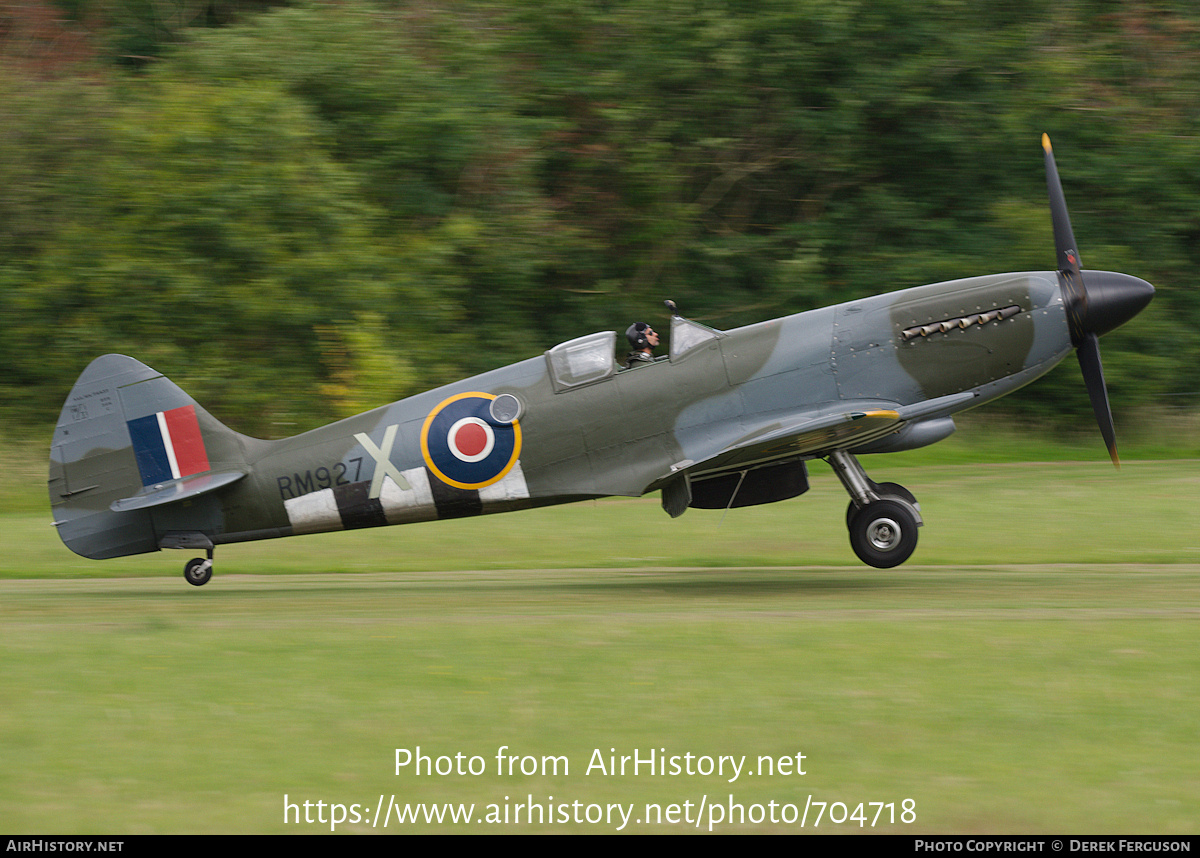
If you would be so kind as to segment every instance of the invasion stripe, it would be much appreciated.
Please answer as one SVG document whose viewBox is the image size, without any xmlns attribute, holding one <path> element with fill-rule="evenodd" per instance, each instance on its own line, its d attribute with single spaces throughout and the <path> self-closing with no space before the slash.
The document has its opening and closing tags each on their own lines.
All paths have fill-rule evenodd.
<svg viewBox="0 0 1200 858">
<path fill-rule="evenodd" d="M 381 500 L 377 498 L 369 498 L 370 482 L 365 481 L 336 486 L 332 489 L 334 501 L 344 529 L 353 529 L 388 525 Z"/>
</svg>

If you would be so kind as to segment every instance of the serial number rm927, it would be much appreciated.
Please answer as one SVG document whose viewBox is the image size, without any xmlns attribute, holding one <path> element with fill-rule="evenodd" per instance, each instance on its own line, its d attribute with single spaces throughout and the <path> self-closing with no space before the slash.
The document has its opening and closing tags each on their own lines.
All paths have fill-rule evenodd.
<svg viewBox="0 0 1200 858">
<path fill-rule="evenodd" d="M 344 462 L 339 462 L 331 467 L 322 466 L 317 468 L 291 474 L 278 476 L 277 481 L 281 499 L 286 500 L 338 485 L 345 485 L 360 481 L 363 457 L 357 457 Z"/>
</svg>

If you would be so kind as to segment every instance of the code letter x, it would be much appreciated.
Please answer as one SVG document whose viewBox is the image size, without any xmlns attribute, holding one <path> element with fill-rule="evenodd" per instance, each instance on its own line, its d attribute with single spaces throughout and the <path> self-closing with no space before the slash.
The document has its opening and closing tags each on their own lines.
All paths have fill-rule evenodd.
<svg viewBox="0 0 1200 858">
<path fill-rule="evenodd" d="M 391 476 L 401 490 L 411 490 L 411 487 L 401 472 L 390 460 L 390 456 L 399 424 L 392 424 L 387 427 L 385 431 L 382 448 L 376 446 L 369 436 L 363 433 L 357 433 L 354 437 L 376 461 L 376 466 L 368 495 L 369 499 L 377 499 L 380 495 L 384 476 Z"/>
</svg>

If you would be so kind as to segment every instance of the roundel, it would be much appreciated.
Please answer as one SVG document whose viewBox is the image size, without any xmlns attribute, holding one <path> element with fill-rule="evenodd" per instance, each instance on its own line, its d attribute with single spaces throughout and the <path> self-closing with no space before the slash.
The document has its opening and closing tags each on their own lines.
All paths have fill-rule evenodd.
<svg viewBox="0 0 1200 858">
<path fill-rule="evenodd" d="M 488 393 L 470 392 L 456 395 L 442 401 L 428 414 L 421 431 L 421 449 L 425 463 L 433 474 L 444 483 L 463 489 L 480 489 L 497 482 L 509 472 L 519 457 L 521 445 L 521 431 L 518 421 L 500 422 L 493 414 L 493 402 L 497 397 Z"/>
</svg>

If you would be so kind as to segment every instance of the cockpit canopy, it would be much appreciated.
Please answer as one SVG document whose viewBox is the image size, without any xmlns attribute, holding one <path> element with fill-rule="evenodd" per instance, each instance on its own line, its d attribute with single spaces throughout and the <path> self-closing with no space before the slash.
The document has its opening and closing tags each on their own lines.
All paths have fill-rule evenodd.
<svg viewBox="0 0 1200 858">
<path fill-rule="evenodd" d="M 619 371 L 615 356 L 617 334 L 611 330 L 582 336 L 557 345 L 545 353 L 556 393 L 596 383 L 614 376 Z M 670 349 L 669 360 L 676 362 L 698 347 L 722 337 L 722 332 L 676 315 L 671 320 Z"/>
<path fill-rule="evenodd" d="M 554 347 L 546 352 L 551 375 L 556 391 L 567 390 L 601 381 L 616 373 L 616 364 L 614 359 L 616 332 L 606 331 L 587 335 L 568 341 Z"/>
<path fill-rule="evenodd" d="M 670 360 L 676 361 L 698 347 L 722 336 L 721 332 L 697 322 L 676 315 L 672 316 L 670 339 Z"/>
</svg>

